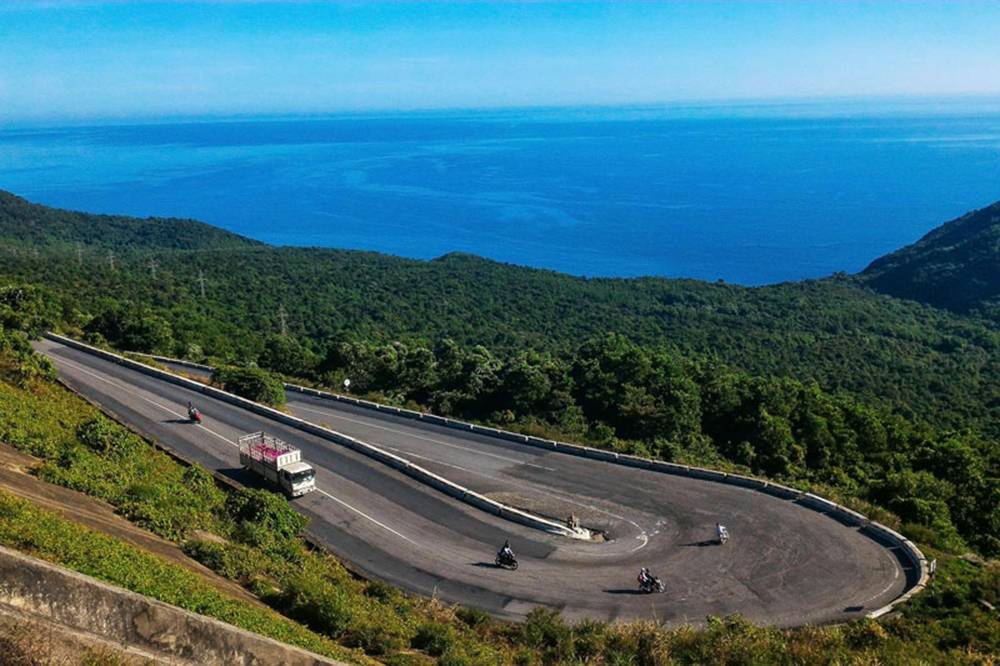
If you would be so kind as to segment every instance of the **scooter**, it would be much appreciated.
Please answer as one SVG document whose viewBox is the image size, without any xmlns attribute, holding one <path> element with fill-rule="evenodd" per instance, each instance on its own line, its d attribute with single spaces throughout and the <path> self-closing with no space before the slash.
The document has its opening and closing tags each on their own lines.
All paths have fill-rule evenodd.
<svg viewBox="0 0 1000 666">
<path fill-rule="evenodd" d="M 661 593 L 665 591 L 665 586 L 661 580 L 657 577 L 650 575 L 647 579 L 639 584 L 639 591 L 646 594 L 653 593 Z"/>
<path fill-rule="evenodd" d="M 495 565 L 500 568 L 515 570 L 518 568 L 518 563 L 515 557 L 499 552 L 496 557 L 495 561 Z"/>
</svg>

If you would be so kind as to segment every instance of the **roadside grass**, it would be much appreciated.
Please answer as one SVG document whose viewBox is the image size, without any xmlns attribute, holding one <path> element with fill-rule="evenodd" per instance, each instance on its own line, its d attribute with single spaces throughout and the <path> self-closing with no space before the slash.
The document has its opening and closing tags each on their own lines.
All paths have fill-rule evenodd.
<svg viewBox="0 0 1000 666">
<path fill-rule="evenodd" d="M 343 648 L 332 641 L 293 622 L 273 611 L 255 607 L 227 596 L 185 568 L 165 561 L 134 546 L 87 528 L 34 505 L 30 502 L 0 490 L 0 542 L 4 545 L 175 606 L 228 623 L 253 632 L 330 657 L 354 662 L 365 661 L 363 656 Z"/>
<path fill-rule="evenodd" d="M 739 618 L 709 618 L 707 627 L 666 629 L 654 623 L 565 623 L 557 613 L 539 608 L 522 624 L 502 623 L 479 611 L 445 606 L 433 600 L 412 597 L 384 583 L 358 580 L 336 558 L 312 549 L 299 537 L 305 522 L 280 495 L 258 490 L 232 491 L 218 487 L 207 470 L 183 466 L 114 422 L 40 372 L 21 380 L 7 372 L 18 365 L 0 353 L 0 439 L 45 460 L 38 473 L 42 478 L 106 500 L 132 521 L 182 545 L 188 554 L 227 578 L 238 581 L 286 618 L 245 615 L 247 608 L 231 607 L 206 593 L 186 593 L 192 583 L 180 575 L 149 581 L 143 561 L 97 538 L 84 539 L 86 547 L 78 553 L 79 535 L 50 519 L 30 519 L 31 511 L 17 508 L 2 511 L 0 533 L 5 541 L 95 572 L 107 563 L 121 585 L 153 590 L 163 595 L 260 623 L 254 630 L 280 639 L 285 631 L 333 649 L 355 649 L 393 666 L 448 665 L 650 664 L 995 664 L 1000 650 L 1000 620 L 988 605 L 1000 606 L 1000 573 L 996 562 L 971 561 L 929 549 L 928 554 L 939 558 L 938 575 L 930 589 L 881 622 L 866 620 L 840 626 L 786 630 L 757 627 Z"/>
</svg>

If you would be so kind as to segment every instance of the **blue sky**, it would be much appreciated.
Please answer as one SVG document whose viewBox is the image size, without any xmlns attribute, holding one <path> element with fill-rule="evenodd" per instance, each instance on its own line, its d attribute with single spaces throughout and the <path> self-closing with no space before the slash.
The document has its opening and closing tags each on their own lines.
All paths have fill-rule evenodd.
<svg viewBox="0 0 1000 666">
<path fill-rule="evenodd" d="M 632 104 L 686 101 L 859 96 L 1000 95 L 1000 2 L 724 2 L 602 3 L 477 2 L 287 3 L 247 2 L 164 3 L 7 0 L 0 5 L 0 122 L 71 119 L 274 113 L 314 113 L 375 109 Z"/>
</svg>

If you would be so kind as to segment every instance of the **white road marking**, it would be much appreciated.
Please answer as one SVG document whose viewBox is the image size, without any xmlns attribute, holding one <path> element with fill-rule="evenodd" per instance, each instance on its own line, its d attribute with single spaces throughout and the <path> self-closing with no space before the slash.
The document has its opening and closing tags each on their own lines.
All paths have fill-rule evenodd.
<svg viewBox="0 0 1000 666">
<path fill-rule="evenodd" d="M 174 411 L 170 407 L 141 395 L 133 388 L 128 387 L 91 371 L 76 363 L 60 357 L 59 361 L 71 366 L 82 372 L 110 385 L 124 391 L 149 403 L 168 413 L 183 418 L 183 414 Z M 374 518 L 329 493 L 317 487 L 317 492 L 340 504 L 386 530 L 414 545 L 419 545 L 404 535 L 382 523 Z M 231 446 L 238 447 L 237 443 L 201 424 L 195 424 L 200 428 L 212 434 L 221 439 Z"/>
<path fill-rule="evenodd" d="M 548 471 L 557 471 L 553 468 L 527 462 L 514 458 L 486 452 L 476 449 L 453 444 L 440 440 L 385 426 L 377 425 L 367 421 L 363 421 L 321 410 L 297 405 L 293 409 L 307 411 L 330 418 L 339 419 L 364 426 L 387 431 L 413 439 L 419 439 L 451 448 L 467 451 L 475 454 L 494 458 L 515 464 L 519 464 Z"/>
<path fill-rule="evenodd" d="M 321 489 L 317 488 L 317 492 L 326 497 L 333 500 L 391 533 L 416 546 L 420 545 L 411 539 L 367 514 L 325 491 Z"/>
<path fill-rule="evenodd" d="M 384 448 L 428 461 L 496 481 L 523 487 L 540 494 L 545 495 L 582 507 L 595 511 L 632 524 L 641 533 L 634 538 L 642 542 L 637 546 L 628 552 L 634 552 L 646 546 L 649 540 L 649 535 L 636 522 L 614 513 L 599 508 L 591 504 L 583 503 L 561 493 L 555 493 L 551 491 L 544 491 L 528 484 L 507 478 L 499 479 L 483 472 L 440 461 L 392 447 L 382 444 Z"/>
<path fill-rule="evenodd" d="M 141 394 L 133 388 L 118 383 L 91 371 L 76 363 L 60 357 L 59 361 L 76 368 L 78 370 L 99 380 L 126 392 L 133 396 L 145 401 L 172 415 L 182 418 L 186 415 L 175 411 L 170 407 L 149 398 Z M 192 424 L 215 436 L 234 447 L 238 445 L 229 438 L 222 435 L 214 431 L 202 424 Z"/>
<path fill-rule="evenodd" d="M 893 567 L 893 580 L 884 588 L 879 592 L 864 600 L 861 605 L 863 606 L 874 599 L 878 598 L 884 594 L 895 585 L 900 573 L 899 568 L 894 558 L 883 548 L 880 552 L 884 553 L 889 560 Z"/>
</svg>

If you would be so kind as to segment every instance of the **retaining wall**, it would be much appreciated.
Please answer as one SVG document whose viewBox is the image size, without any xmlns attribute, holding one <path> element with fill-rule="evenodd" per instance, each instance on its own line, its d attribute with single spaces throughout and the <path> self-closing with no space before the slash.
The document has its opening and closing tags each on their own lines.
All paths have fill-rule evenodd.
<svg viewBox="0 0 1000 666">
<path fill-rule="evenodd" d="M 14 609 L 19 613 L 105 641 L 166 663 L 177 664 L 260 666 L 275 664 L 298 666 L 336 665 L 341 663 L 167 604 L 97 580 L 0 546 L 0 605 Z"/>
</svg>

